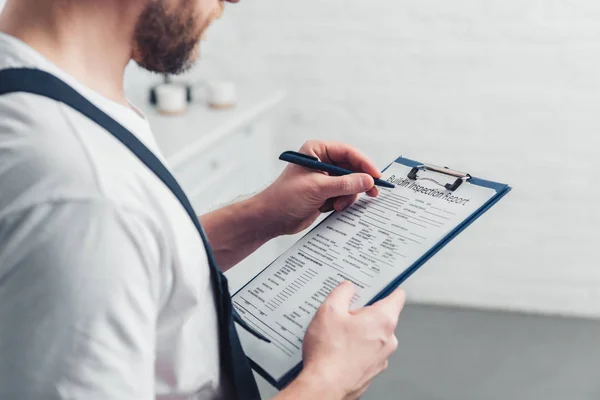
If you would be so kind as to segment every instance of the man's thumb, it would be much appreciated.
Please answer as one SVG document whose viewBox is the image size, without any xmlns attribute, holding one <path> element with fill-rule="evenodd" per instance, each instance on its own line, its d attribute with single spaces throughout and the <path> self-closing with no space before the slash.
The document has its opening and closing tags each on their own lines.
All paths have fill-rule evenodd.
<svg viewBox="0 0 600 400">
<path fill-rule="evenodd" d="M 348 281 L 345 281 L 338 285 L 329 295 L 325 301 L 327 303 L 334 308 L 343 311 L 348 311 L 353 297 L 355 292 L 355 287 L 353 283 Z"/>
</svg>

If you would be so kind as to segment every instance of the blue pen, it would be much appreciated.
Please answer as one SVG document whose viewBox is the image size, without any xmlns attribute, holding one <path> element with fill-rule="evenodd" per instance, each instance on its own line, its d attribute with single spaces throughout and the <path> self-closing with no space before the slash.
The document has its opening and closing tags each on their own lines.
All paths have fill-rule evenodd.
<svg viewBox="0 0 600 400">
<path fill-rule="evenodd" d="M 334 176 L 341 176 L 356 173 L 355 171 L 348 170 L 334 165 L 323 163 L 316 157 L 292 151 L 286 151 L 280 155 L 279 159 L 283 161 L 287 162 L 307 168 L 322 171 Z M 395 185 L 382 179 L 374 179 L 375 185 L 388 188 L 395 188 Z"/>
</svg>

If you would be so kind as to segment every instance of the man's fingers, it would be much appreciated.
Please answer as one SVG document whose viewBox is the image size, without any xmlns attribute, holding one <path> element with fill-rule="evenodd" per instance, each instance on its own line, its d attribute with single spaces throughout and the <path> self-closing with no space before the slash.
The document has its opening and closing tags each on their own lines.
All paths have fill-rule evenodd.
<svg viewBox="0 0 600 400">
<path fill-rule="evenodd" d="M 346 281 L 338 285 L 329 295 L 325 301 L 325 303 L 334 308 L 341 311 L 348 311 L 353 297 L 355 292 L 355 288 L 353 282 Z"/>
<path fill-rule="evenodd" d="M 319 212 L 322 213 L 328 213 L 335 210 L 334 205 L 336 199 L 329 199 L 319 208 Z"/>
<path fill-rule="evenodd" d="M 319 175 L 316 179 L 318 187 L 319 195 L 324 199 L 359 194 L 371 190 L 374 186 L 374 180 L 370 175 L 362 173 L 358 173 L 336 177 L 324 175 Z"/>
<path fill-rule="evenodd" d="M 379 190 L 376 185 L 373 188 L 366 192 L 367 195 L 371 197 L 377 197 L 379 194 Z"/>
<path fill-rule="evenodd" d="M 371 159 L 352 146 L 345 144 L 336 142 L 316 141 L 309 141 L 303 146 L 302 150 L 316 154 L 322 161 L 339 165 L 357 172 L 364 172 L 376 178 L 381 177 L 381 173 Z"/>
<path fill-rule="evenodd" d="M 406 297 L 405 293 L 402 289 L 398 288 L 389 295 L 383 299 L 377 302 L 370 307 L 373 309 L 378 309 L 384 314 L 389 317 L 395 326 L 398 322 L 398 318 L 404 306 Z"/>
<path fill-rule="evenodd" d="M 343 196 L 339 198 L 336 199 L 333 205 L 335 210 L 338 211 L 342 211 L 351 206 L 358 199 L 358 195 L 356 193 L 355 195 L 351 195 Z"/>
<path fill-rule="evenodd" d="M 364 395 L 370 386 L 372 382 L 372 379 L 371 379 L 357 391 L 356 391 L 355 395 L 356 399 L 360 399 L 360 397 Z"/>
<path fill-rule="evenodd" d="M 359 195 L 347 195 L 345 196 L 337 197 L 328 199 L 318 210 L 322 213 L 327 213 L 333 211 L 343 211 L 354 203 L 357 199 Z"/>
<path fill-rule="evenodd" d="M 387 309 L 395 314 L 399 314 L 402 310 L 404 306 L 406 298 L 406 295 L 403 289 L 397 288 L 390 294 L 386 297 L 374 304 L 374 305 Z"/>
</svg>

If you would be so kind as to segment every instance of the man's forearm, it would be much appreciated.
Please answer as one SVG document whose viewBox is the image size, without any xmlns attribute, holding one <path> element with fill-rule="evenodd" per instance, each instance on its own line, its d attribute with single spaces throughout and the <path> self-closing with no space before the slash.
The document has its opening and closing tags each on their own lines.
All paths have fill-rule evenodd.
<svg viewBox="0 0 600 400">
<path fill-rule="evenodd" d="M 273 400 L 313 400 L 318 399 L 339 400 L 343 400 L 344 396 L 335 385 L 328 384 L 324 381 L 323 377 L 308 373 L 302 372 L 293 382 L 276 396 L 275 396 Z"/>
<path fill-rule="evenodd" d="M 269 240 L 277 236 L 277 229 L 273 226 L 268 214 L 268 208 L 257 195 L 250 198 L 204 215 L 200 219 L 221 270 L 225 271 L 232 267 L 249 255 Z"/>
</svg>

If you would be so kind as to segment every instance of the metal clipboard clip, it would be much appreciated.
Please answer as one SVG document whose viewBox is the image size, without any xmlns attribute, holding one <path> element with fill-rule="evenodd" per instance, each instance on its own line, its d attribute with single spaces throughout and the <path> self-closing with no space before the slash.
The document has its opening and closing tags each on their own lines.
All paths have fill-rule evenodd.
<svg viewBox="0 0 600 400">
<path fill-rule="evenodd" d="M 453 192 L 459 188 L 463 183 L 471 179 L 471 175 L 469 174 L 456 171 L 450 169 L 446 167 L 442 167 L 431 165 L 426 164 L 422 164 L 411 169 L 407 176 L 409 179 L 414 180 L 420 179 L 427 180 L 433 182 L 438 185 L 443 187 L 448 190 Z M 451 176 L 457 178 L 454 183 L 443 184 L 431 178 L 418 178 L 418 171 L 430 171 L 439 173 Z"/>
</svg>

